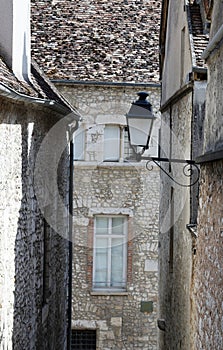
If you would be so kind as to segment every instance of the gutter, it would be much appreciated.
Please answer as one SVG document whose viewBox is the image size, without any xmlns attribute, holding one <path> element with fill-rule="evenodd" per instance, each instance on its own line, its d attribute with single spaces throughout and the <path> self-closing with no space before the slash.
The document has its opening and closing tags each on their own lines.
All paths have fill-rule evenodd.
<svg viewBox="0 0 223 350">
<path fill-rule="evenodd" d="M 201 57 L 202 59 L 207 60 L 211 53 L 216 49 L 219 44 L 222 45 L 222 43 L 220 44 L 223 38 L 223 25 L 221 25 L 221 26 L 217 32 L 214 36 L 209 42 L 209 43 L 203 53 Z"/>
<path fill-rule="evenodd" d="M 130 87 L 154 87 L 158 88 L 162 86 L 161 85 L 160 83 L 141 83 L 121 82 L 109 82 L 89 81 L 83 81 L 68 79 L 53 79 L 50 81 L 56 85 L 77 85 L 96 86 L 103 86 Z"/>
<path fill-rule="evenodd" d="M 160 110 L 162 113 L 166 111 L 169 107 L 169 106 L 174 104 L 193 90 L 194 85 L 193 81 L 191 81 L 185 85 L 178 90 L 177 90 L 175 94 L 170 97 L 162 106 L 161 104 Z"/>
<path fill-rule="evenodd" d="M 217 161 L 222 161 L 223 159 L 223 150 L 217 150 L 219 151 L 214 151 L 206 153 L 196 158 L 195 160 L 197 164 L 211 163 Z"/>
<path fill-rule="evenodd" d="M 45 107 L 46 107 L 64 116 L 71 115 L 71 119 L 74 120 L 79 121 L 80 119 L 80 115 L 79 115 L 73 110 L 68 107 L 63 106 L 57 102 L 53 100 L 44 99 L 28 96 L 24 94 L 19 93 L 2 83 L 0 83 L 0 95 L 14 100 L 26 103 L 35 104 Z"/>
</svg>

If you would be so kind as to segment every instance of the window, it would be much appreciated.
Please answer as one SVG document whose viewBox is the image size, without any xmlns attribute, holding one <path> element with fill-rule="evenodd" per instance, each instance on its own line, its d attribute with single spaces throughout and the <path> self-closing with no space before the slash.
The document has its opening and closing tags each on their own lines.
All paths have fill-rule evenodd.
<svg viewBox="0 0 223 350">
<path fill-rule="evenodd" d="M 106 125 L 104 131 L 104 161 L 119 161 L 120 155 L 120 130 L 119 126 L 113 125 Z"/>
<path fill-rule="evenodd" d="M 96 330 L 72 330 L 71 345 L 71 350 L 96 350 Z"/>
<path fill-rule="evenodd" d="M 94 233 L 94 247 L 93 270 L 93 289 L 125 289 L 126 285 L 127 250 L 127 218 L 123 216 L 98 216 L 95 218 Z"/>
<path fill-rule="evenodd" d="M 106 125 L 104 131 L 104 161 L 117 161 L 115 162 L 131 159 L 133 159 L 133 151 L 130 146 L 128 138 L 128 134 L 127 127 L 121 127 L 117 125 Z"/>
<path fill-rule="evenodd" d="M 101 138 L 103 131 L 95 129 L 94 133 L 88 134 L 82 127 L 75 132 L 73 140 L 74 147 L 73 150 L 74 156 L 74 160 L 78 160 L 81 161 L 85 160 L 85 152 L 87 157 L 91 161 L 101 160 L 101 154 L 103 151 L 103 162 L 121 162 L 130 160 L 134 160 L 134 153 L 129 144 L 127 127 L 116 125 L 104 125 L 104 139 L 102 144 L 101 142 L 102 138 Z"/>
<path fill-rule="evenodd" d="M 128 130 L 126 126 L 124 129 L 124 159 L 127 160 L 134 159 L 134 154 L 133 150 L 130 145 L 129 141 Z"/>
<path fill-rule="evenodd" d="M 74 137 L 74 141 L 73 139 L 74 147 L 74 160 L 84 160 L 84 155 L 85 137 L 85 133 L 83 129 L 79 129 L 75 132 Z"/>
</svg>

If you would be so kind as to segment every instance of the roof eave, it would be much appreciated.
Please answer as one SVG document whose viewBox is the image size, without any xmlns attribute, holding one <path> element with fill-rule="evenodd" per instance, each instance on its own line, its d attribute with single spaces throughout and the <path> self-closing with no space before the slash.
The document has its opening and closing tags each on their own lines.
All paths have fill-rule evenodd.
<svg viewBox="0 0 223 350">
<path fill-rule="evenodd" d="M 19 93 L 11 88 L 2 83 L 0 83 L 0 96 L 6 97 L 16 101 L 18 101 L 31 104 L 35 104 L 41 106 L 46 107 L 62 115 L 63 117 L 68 115 L 72 115 L 72 119 L 74 119 L 77 121 L 81 120 L 80 119 L 80 115 L 79 115 L 73 110 L 69 108 L 59 104 L 58 102 L 52 100 L 44 99 L 28 96 L 24 94 Z"/>
</svg>

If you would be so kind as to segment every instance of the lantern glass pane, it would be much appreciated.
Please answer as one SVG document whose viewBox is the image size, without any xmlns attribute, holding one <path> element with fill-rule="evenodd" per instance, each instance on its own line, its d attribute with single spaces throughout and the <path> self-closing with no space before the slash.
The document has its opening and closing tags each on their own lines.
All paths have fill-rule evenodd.
<svg viewBox="0 0 223 350">
<path fill-rule="evenodd" d="M 150 136 L 153 119 L 145 118 L 142 119 L 138 118 L 128 118 L 128 122 L 130 137 L 130 141 L 131 145 L 140 146 L 147 146 L 148 137 Z"/>
</svg>

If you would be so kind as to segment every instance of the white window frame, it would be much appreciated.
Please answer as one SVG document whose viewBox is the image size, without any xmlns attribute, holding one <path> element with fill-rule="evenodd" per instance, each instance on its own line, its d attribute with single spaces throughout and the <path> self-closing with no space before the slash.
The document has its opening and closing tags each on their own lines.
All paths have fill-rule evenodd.
<svg viewBox="0 0 223 350">
<path fill-rule="evenodd" d="M 94 235 L 93 258 L 93 280 L 92 282 L 93 290 L 111 290 L 116 291 L 114 290 L 121 291 L 126 290 L 127 276 L 127 251 L 128 229 L 128 217 L 124 215 L 97 215 L 94 219 Z M 107 262 L 108 266 L 107 271 L 107 281 L 104 281 L 106 285 L 101 287 L 97 285 L 95 281 L 96 267 L 96 237 L 104 238 L 108 239 L 109 244 L 108 245 L 108 251 Z M 112 286 L 112 282 L 111 279 L 112 275 L 111 266 L 111 246 L 112 248 L 111 242 L 113 238 L 123 238 L 123 258 L 122 281 L 122 286 Z M 109 221 L 108 234 L 103 234 L 97 235 L 96 228 L 96 221 L 99 217 L 108 219 Z M 122 235 L 120 234 L 112 234 L 112 218 L 124 218 L 123 227 L 124 231 Z"/>
<path fill-rule="evenodd" d="M 134 156 L 133 151 L 131 148 L 130 144 L 128 143 L 129 152 L 125 152 L 127 151 L 127 137 L 126 139 L 127 133 L 126 126 L 122 125 L 114 124 L 106 124 L 104 127 L 104 142 L 103 161 L 106 162 L 124 162 L 130 160 L 134 160 Z M 116 128 L 119 133 L 118 140 L 117 139 L 118 144 L 117 146 L 118 150 L 118 154 L 115 158 L 109 157 L 106 155 L 105 146 L 106 139 L 107 139 L 105 135 L 106 131 L 105 130 L 110 127 L 112 128 Z"/>
</svg>

